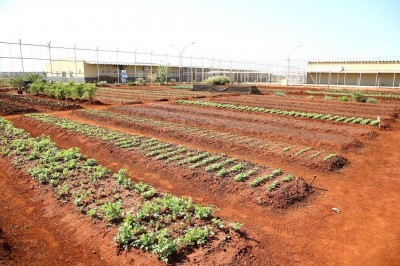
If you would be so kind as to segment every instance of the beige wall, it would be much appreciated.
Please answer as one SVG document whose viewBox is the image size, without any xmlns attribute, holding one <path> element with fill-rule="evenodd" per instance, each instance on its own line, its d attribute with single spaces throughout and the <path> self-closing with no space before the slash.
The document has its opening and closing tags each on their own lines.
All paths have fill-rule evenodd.
<svg viewBox="0 0 400 266">
<path fill-rule="evenodd" d="M 309 62 L 307 69 L 307 84 L 319 84 L 344 85 L 367 86 L 389 86 L 400 87 L 400 62 L 375 62 Z"/>
<path fill-rule="evenodd" d="M 307 73 L 307 84 L 325 84 L 336 85 L 373 86 L 387 86 L 392 87 L 394 82 L 394 87 L 400 87 L 400 73 L 395 75 L 387 73 L 381 73 L 375 74 L 373 73 L 361 74 L 361 84 L 359 84 L 360 77 L 359 73 L 323 73 Z"/>
<path fill-rule="evenodd" d="M 46 69 L 47 77 L 59 81 L 65 81 L 76 80 L 77 77 L 79 81 L 80 81 L 84 79 L 85 75 L 84 74 L 84 64 L 81 60 L 81 62 L 77 61 L 75 65 L 75 63 L 74 58 L 66 58 L 64 59 L 52 60 L 51 65 L 50 63 L 46 65 Z"/>
<path fill-rule="evenodd" d="M 116 65 L 105 65 L 89 64 L 85 63 L 84 66 L 85 77 L 94 78 L 98 76 L 98 69 L 100 76 L 109 76 L 116 77 L 118 76 L 117 69 Z M 152 72 L 156 74 L 157 72 L 157 66 L 149 67 L 151 66 L 136 66 L 136 77 L 146 77 Z M 123 69 L 127 71 L 128 77 L 135 77 L 135 66 L 131 65 L 127 65 L 125 66 L 120 66 L 120 69 Z M 178 67 L 170 67 L 169 74 L 178 73 Z"/>
<path fill-rule="evenodd" d="M 400 62 L 380 62 L 375 62 L 333 62 L 309 62 L 307 68 L 307 72 L 322 72 L 320 73 L 327 72 L 340 72 L 343 68 L 345 72 L 359 72 L 372 73 L 381 72 L 400 73 Z"/>
</svg>

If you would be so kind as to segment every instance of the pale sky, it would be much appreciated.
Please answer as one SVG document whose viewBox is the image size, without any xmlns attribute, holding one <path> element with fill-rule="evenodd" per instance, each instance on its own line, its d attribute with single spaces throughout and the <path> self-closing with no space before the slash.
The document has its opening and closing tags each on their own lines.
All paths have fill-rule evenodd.
<svg viewBox="0 0 400 266">
<path fill-rule="evenodd" d="M 111 1 L 75 0 L 62 1 L 58 0 L 0 0 L 0 22 L 1 28 L 0 41 L 16 42 L 21 38 L 23 42 L 45 44 L 52 40 L 52 45 L 61 46 L 73 46 L 93 48 L 116 49 L 132 51 L 136 49 L 145 52 L 153 51 L 164 54 L 178 54 L 177 50 L 170 45 L 173 44 L 180 48 L 193 41 L 196 43 L 185 51 L 185 56 L 202 56 L 223 59 L 250 60 L 263 62 L 269 59 L 285 59 L 293 46 L 304 45 L 293 52 L 292 59 L 307 59 L 363 58 L 400 56 L 400 0 L 334 0 L 279 0 L 194 0 L 190 1 L 176 0 L 146 0 L 135 1 L 115 0 Z"/>
</svg>

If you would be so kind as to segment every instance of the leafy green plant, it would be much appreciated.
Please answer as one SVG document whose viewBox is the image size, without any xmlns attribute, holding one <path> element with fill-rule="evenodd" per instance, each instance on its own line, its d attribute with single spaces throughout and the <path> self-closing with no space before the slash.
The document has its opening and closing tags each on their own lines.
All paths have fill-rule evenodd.
<svg viewBox="0 0 400 266">
<path fill-rule="evenodd" d="M 281 181 L 284 182 L 288 182 L 293 180 L 294 176 L 294 175 L 290 173 L 285 176 L 281 178 Z"/>
<path fill-rule="evenodd" d="M 255 167 L 257 168 L 254 168 L 246 172 L 244 172 L 237 174 L 234 178 L 234 180 L 238 182 L 242 182 L 249 178 L 251 176 L 255 174 L 259 171 L 259 168 Z"/>
<path fill-rule="evenodd" d="M 359 91 L 352 91 L 351 94 L 353 100 L 357 102 L 365 102 L 366 100 L 366 99 L 363 92 Z"/>
<path fill-rule="evenodd" d="M 279 187 L 280 186 L 280 182 L 277 180 L 272 183 L 268 185 L 267 184 L 267 189 L 270 191 L 272 191 Z"/>
<path fill-rule="evenodd" d="M 68 197 L 70 188 L 67 184 L 63 185 L 59 185 L 56 189 L 56 193 L 58 198 L 64 198 Z"/>
<path fill-rule="evenodd" d="M 338 100 L 341 102 L 347 102 L 351 100 L 346 96 L 341 96 L 337 98 L 339 99 Z"/>
<path fill-rule="evenodd" d="M 98 90 L 98 87 L 96 85 L 92 84 L 85 84 L 83 90 L 83 95 L 86 97 L 88 97 L 90 102 L 93 103 L 93 101 L 95 94 Z"/>
<path fill-rule="evenodd" d="M 117 201 L 119 202 L 107 202 L 100 207 L 100 209 L 103 213 L 105 219 L 109 221 L 115 221 L 120 218 L 120 216 L 122 212 L 122 201 Z"/>
<path fill-rule="evenodd" d="M 97 209 L 95 208 L 93 208 L 87 211 L 87 215 L 90 217 L 95 218 L 97 217 Z"/>
<path fill-rule="evenodd" d="M 202 227 L 203 228 L 197 227 L 191 228 L 186 231 L 185 235 L 178 240 L 179 244 L 183 246 L 187 246 L 202 245 L 206 243 L 207 242 L 207 238 L 214 234 L 210 227 L 206 226 Z"/>
<path fill-rule="evenodd" d="M 277 169 L 266 175 L 258 177 L 251 181 L 250 184 L 251 187 L 256 187 L 270 180 L 271 180 L 277 176 L 281 175 L 284 172 L 280 169 Z"/>
<path fill-rule="evenodd" d="M 230 78 L 225 76 L 214 76 L 209 78 L 204 81 L 204 84 L 223 85 L 228 84 L 231 82 Z"/>
<path fill-rule="evenodd" d="M 199 218 L 204 220 L 209 218 L 214 214 L 214 210 L 213 210 L 212 206 L 199 206 L 199 205 L 195 207 L 195 216 Z"/>
<path fill-rule="evenodd" d="M 285 92 L 281 91 L 276 91 L 275 94 L 275 96 L 281 97 L 285 97 L 286 96 Z"/>
<path fill-rule="evenodd" d="M 233 223 L 229 223 L 229 226 L 235 231 L 239 231 L 240 229 L 244 224 L 243 223 L 235 222 L 231 222 Z"/>
<path fill-rule="evenodd" d="M 371 103 L 375 104 L 379 103 L 379 100 L 378 100 L 374 98 L 367 98 L 366 101 L 366 103 Z"/>
</svg>

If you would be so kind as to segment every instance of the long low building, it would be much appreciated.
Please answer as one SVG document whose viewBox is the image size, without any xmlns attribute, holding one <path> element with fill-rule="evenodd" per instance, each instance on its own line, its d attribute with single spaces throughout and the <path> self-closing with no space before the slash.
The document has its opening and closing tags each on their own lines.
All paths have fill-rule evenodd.
<svg viewBox="0 0 400 266">
<path fill-rule="evenodd" d="M 307 68 L 307 84 L 318 85 L 336 85 L 359 86 L 393 87 L 400 87 L 400 60 L 378 60 L 376 61 L 309 61 Z"/>
<path fill-rule="evenodd" d="M 141 63 L 126 63 L 106 62 L 76 61 L 72 58 L 64 58 L 62 59 L 53 59 L 50 63 L 46 65 L 46 72 L 47 78 L 56 81 L 61 81 L 66 82 L 70 81 L 85 82 L 91 82 L 106 81 L 110 83 L 121 82 L 121 83 L 135 81 L 139 78 L 149 79 L 153 78 L 157 73 L 159 64 Z M 232 81 L 237 83 L 248 82 L 254 83 L 259 82 L 274 82 L 277 77 L 264 71 L 258 71 L 251 69 L 232 69 L 210 68 L 194 66 L 192 67 L 185 66 L 181 67 L 168 65 L 169 69 L 167 78 L 169 82 L 172 79 L 178 82 L 201 82 L 209 77 L 219 75 L 228 76 Z"/>
</svg>

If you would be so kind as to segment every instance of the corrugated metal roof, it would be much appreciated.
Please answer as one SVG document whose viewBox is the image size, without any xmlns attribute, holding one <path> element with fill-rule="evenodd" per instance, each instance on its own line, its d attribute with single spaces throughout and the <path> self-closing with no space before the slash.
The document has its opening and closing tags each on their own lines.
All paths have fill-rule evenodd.
<svg viewBox="0 0 400 266">
<path fill-rule="evenodd" d="M 329 60 L 327 61 L 308 61 L 308 64 L 328 63 L 365 63 L 400 63 L 400 60 L 333 60 L 329 61 Z"/>
<path fill-rule="evenodd" d="M 84 61 L 84 63 L 92 65 L 112 65 L 117 66 L 115 65 L 124 66 L 152 66 L 157 67 L 161 65 L 162 64 L 152 63 L 154 64 L 141 62 L 134 63 L 120 62 L 104 62 L 88 61 Z M 168 65 L 168 67 L 178 67 L 180 66 L 174 65 Z M 185 66 L 181 67 L 184 68 Z M 186 68 L 188 68 L 187 65 Z"/>
</svg>

